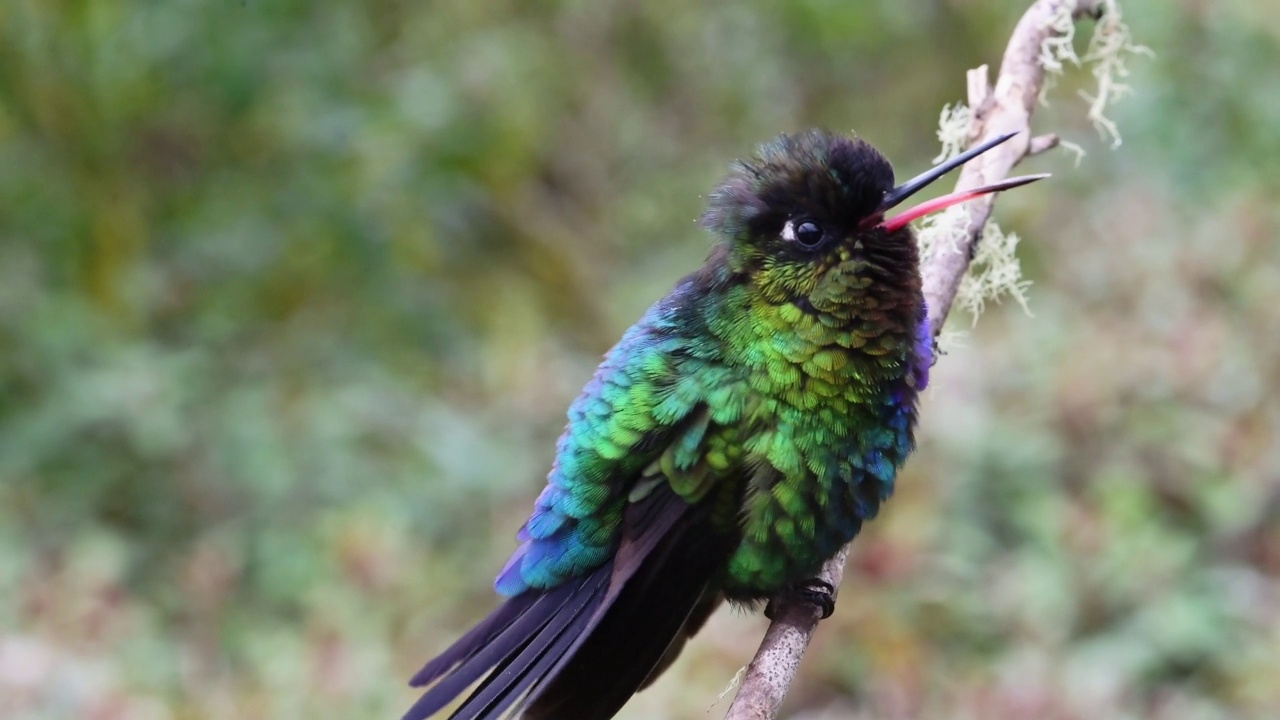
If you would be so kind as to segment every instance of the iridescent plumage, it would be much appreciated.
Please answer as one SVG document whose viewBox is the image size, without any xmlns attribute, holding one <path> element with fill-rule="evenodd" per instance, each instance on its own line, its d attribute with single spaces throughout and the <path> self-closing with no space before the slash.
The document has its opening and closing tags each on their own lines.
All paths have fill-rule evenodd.
<svg viewBox="0 0 1280 720">
<path fill-rule="evenodd" d="M 926 381 L 930 352 L 914 242 L 908 231 L 892 235 L 858 230 L 893 185 L 893 172 L 880 154 L 864 142 L 814 131 L 765 145 L 754 162 L 739 164 L 712 197 L 705 223 L 725 239 L 702 270 L 686 278 L 622 337 L 572 406 L 549 481 L 519 539 L 524 542 L 498 580 L 497 589 L 505 595 L 552 586 L 601 564 L 616 547 L 621 511 L 638 478 L 661 477 L 687 502 L 700 502 L 708 492 L 725 496 L 725 526 L 739 524 L 742 537 L 727 566 L 726 589 L 737 598 L 768 598 L 790 583 L 813 575 L 822 561 L 851 538 L 891 492 L 895 471 L 911 450 L 916 394 Z M 812 219 L 835 237 L 824 249 L 793 249 L 780 237 L 787 220 Z"/>
<path fill-rule="evenodd" d="M 853 537 L 893 491 L 895 473 L 912 449 L 917 395 L 927 382 L 931 347 L 914 237 L 906 226 L 887 231 L 881 224 L 893 186 L 893 169 L 880 153 L 861 140 L 813 130 L 768 143 L 750 161 L 737 163 L 711 197 L 703 224 L 719 239 L 707 262 L 651 308 L 610 351 L 573 405 L 546 485 L 519 536 L 520 545 L 495 582 L 508 601 L 419 673 L 414 684 L 436 683 L 405 717 L 414 720 L 432 715 L 474 681 L 486 678 L 453 718 L 496 717 L 515 707 L 527 718 L 606 718 L 665 668 L 720 601 L 767 601 L 814 576 L 822 562 Z"/>
</svg>

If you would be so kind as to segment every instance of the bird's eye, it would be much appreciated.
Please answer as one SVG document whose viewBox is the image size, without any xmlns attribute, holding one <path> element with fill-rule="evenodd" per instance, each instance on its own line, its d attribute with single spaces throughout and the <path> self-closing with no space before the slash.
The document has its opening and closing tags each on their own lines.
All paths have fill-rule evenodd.
<svg viewBox="0 0 1280 720">
<path fill-rule="evenodd" d="M 799 222 L 789 221 L 784 228 L 783 239 L 795 241 L 806 248 L 811 249 L 818 247 L 824 240 L 825 235 L 820 226 L 814 222 L 805 220 Z"/>
</svg>

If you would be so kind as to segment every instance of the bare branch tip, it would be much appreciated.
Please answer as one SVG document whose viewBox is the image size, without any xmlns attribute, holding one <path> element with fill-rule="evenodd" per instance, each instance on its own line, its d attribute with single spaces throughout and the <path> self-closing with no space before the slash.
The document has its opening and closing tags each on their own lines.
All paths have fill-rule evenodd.
<svg viewBox="0 0 1280 720">
<path fill-rule="evenodd" d="M 1027 153 L 1028 156 L 1034 156 L 1046 152 L 1059 146 L 1061 141 L 1059 136 L 1054 133 L 1047 133 L 1031 138 Z"/>
</svg>

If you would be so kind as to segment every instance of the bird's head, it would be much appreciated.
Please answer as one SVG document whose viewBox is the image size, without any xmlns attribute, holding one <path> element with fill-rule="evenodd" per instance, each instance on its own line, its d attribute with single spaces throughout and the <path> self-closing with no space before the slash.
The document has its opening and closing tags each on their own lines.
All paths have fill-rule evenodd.
<svg viewBox="0 0 1280 720">
<path fill-rule="evenodd" d="M 754 158 L 734 164 L 728 176 L 712 194 L 702 222 L 728 242 L 728 260 L 734 271 L 745 274 L 770 303 L 794 302 L 823 310 L 848 301 L 868 286 L 919 286 L 918 253 L 908 222 L 921 216 L 974 197 L 1023 184 L 1044 176 L 1030 176 L 944 196 L 886 220 L 885 213 L 948 171 L 1013 136 L 1003 136 L 975 148 L 895 188 L 893 168 L 880 152 L 865 141 L 815 129 L 795 135 L 784 135 L 760 147 Z"/>
</svg>

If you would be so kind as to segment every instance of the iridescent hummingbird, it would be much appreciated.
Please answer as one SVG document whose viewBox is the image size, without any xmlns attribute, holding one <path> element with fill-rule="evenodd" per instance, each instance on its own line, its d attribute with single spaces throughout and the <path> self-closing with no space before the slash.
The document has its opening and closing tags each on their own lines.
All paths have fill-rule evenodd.
<svg viewBox="0 0 1280 720">
<path fill-rule="evenodd" d="M 892 166 L 881 153 L 862 140 L 815 130 L 781 137 L 760 147 L 753 159 L 736 163 L 711 196 L 702 223 L 718 240 L 704 265 L 681 281 L 622 336 L 571 407 L 548 480 L 518 538 L 520 544 L 495 581 L 504 603 L 421 670 L 411 682 L 430 686 L 404 720 L 427 719 L 481 680 L 451 719 L 521 717 L 531 720 L 600 720 L 611 717 L 636 692 L 655 680 L 723 600 L 754 606 L 785 596 L 811 599 L 829 616 L 834 603 L 831 587 L 813 579 L 822 563 L 853 538 L 892 493 L 896 473 L 912 449 L 918 394 L 926 385 L 933 352 L 911 220 L 962 201 L 1041 179 L 1031 175 L 941 197 L 888 219 L 885 213 L 942 175 L 1013 136 L 997 137 L 895 188 Z"/>
</svg>

